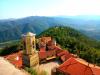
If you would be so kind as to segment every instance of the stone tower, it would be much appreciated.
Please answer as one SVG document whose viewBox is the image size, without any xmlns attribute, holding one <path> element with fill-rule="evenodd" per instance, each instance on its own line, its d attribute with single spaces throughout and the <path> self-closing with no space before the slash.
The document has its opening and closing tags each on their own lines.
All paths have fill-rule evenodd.
<svg viewBox="0 0 100 75">
<path fill-rule="evenodd" d="M 24 43 L 24 47 L 22 60 L 23 62 L 23 66 L 31 67 L 35 67 L 39 65 L 39 60 L 38 51 L 37 53 L 36 49 L 35 36 L 36 35 L 30 32 L 29 32 L 25 35 L 23 35 L 22 39 Z"/>
</svg>

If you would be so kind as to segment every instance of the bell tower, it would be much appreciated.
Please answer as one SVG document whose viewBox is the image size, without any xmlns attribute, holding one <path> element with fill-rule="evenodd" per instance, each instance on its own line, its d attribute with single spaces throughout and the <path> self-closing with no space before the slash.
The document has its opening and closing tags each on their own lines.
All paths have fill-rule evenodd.
<svg viewBox="0 0 100 75">
<path fill-rule="evenodd" d="M 30 32 L 26 33 L 28 34 L 22 36 L 22 39 L 24 44 L 23 57 L 22 58 L 23 62 L 23 66 L 31 67 L 35 67 L 39 65 L 39 60 L 38 51 L 37 53 L 36 49 L 35 36 L 36 35 Z"/>
</svg>

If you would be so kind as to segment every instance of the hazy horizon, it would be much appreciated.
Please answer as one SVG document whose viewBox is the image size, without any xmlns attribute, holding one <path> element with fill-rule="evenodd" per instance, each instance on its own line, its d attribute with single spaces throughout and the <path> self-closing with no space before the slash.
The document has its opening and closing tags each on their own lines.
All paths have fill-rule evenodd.
<svg viewBox="0 0 100 75">
<path fill-rule="evenodd" d="M 29 16 L 61 16 L 59 15 L 72 16 L 87 15 L 93 16 L 97 15 L 95 16 L 99 15 L 100 17 L 100 1 L 98 0 L 0 0 L 0 19 L 18 18 L 21 18 Z"/>
</svg>

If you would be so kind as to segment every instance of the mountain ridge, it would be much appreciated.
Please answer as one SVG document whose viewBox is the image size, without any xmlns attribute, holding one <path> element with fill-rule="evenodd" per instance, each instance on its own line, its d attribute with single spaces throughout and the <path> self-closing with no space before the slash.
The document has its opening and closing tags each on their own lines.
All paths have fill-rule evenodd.
<svg viewBox="0 0 100 75">
<path fill-rule="evenodd" d="M 79 19 L 70 18 L 66 17 L 67 18 L 59 17 L 53 17 L 37 16 L 32 16 L 28 17 L 17 19 L 0 20 L 0 42 L 8 41 L 11 40 L 15 40 L 20 38 L 21 34 L 23 34 L 29 31 L 30 31 L 37 34 L 37 35 L 43 31 L 51 27 L 56 26 L 68 26 L 76 29 L 81 31 L 83 33 L 90 36 L 91 37 L 95 39 L 100 39 L 99 32 L 100 34 L 100 30 L 99 23 L 100 25 L 99 21 L 95 20 L 97 21 L 93 20 L 95 21 L 86 21 Z M 86 31 L 91 28 L 92 30 L 94 27 L 94 30 L 90 31 Z M 91 32 L 94 32 L 94 34 L 91 34 Z M 96 36 L 94 35 L 97 34 Z"/>
</svg>

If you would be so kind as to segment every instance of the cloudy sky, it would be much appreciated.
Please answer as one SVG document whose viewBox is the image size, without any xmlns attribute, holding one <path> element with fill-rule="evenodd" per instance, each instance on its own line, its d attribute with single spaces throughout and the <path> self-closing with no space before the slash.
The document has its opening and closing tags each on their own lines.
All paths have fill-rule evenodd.
<svg viewBox="0 0 100 75">
<path fill-rule="evenodd" d="M 84 15 L 100 15 L 100 0 L 0 0 L 0 19 L 15 18 L 19 18 L 29 16 L 50 16 L 65 15 L 69 16 Z"/>
</svg>

